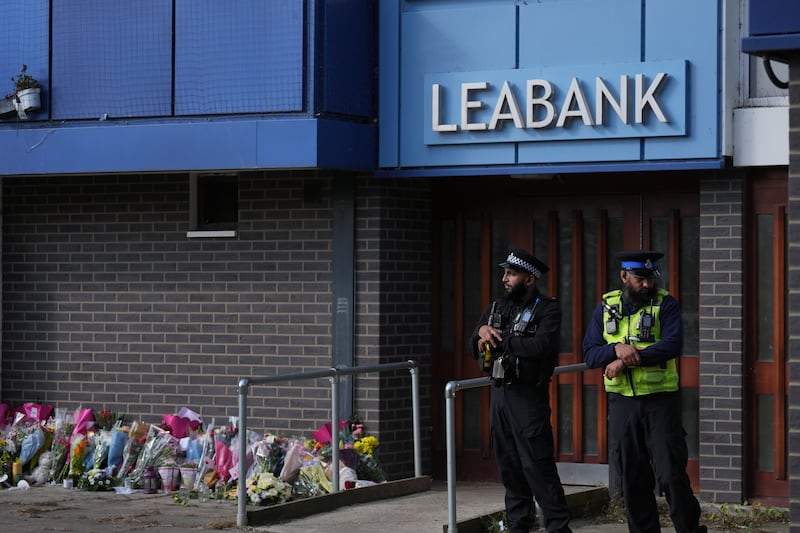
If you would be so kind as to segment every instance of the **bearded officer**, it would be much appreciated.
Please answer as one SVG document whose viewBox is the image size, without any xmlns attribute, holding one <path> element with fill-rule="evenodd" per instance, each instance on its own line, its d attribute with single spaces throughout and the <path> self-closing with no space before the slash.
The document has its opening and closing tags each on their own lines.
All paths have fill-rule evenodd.
<svg viewBox="0 0 800 533">
<path fill-rule="evenodd" d="M 492 373 L 494 384 L 491 391 L 490 414 L 490 431 L 493 451 L 505 490 L 505 506 L 511 533 L 527 533 L 532 526 L 533 500 L 534 496 L 542 511 L 546 530 L 553 533 L 570 533 L 568 512 L 564 492 L 556 466 L 552 428 L 550 424 L 549 384 L 558 356 L 562 312 L 557 300 L 545 297 L 535 284 L 549 267 L 524 250 L 511 249 L 500 267 L 504 269 L 502 279 L 506 294 L 486 309 L 474 331 L 472 339 L 473 354 L 481 363 L 482 369 Z"/>
<path fill-rule="evenodd" d="M 686 472 L 688 453 L 681 417 L 679 382 L 676 361 L 682 350 L 683 332 L 681 313 L 677 300 L 661 287 L 661 278 L 657 262 L 664 255 L 658 251 L 622 251 L 616 256 L 621 262 L 620 277 L 622 288 L 605 294 L 594 312 L 583 341 L 584 362 L 591 368 L 602 368 L 608 401 L 609 463 L 620 466 L 622 491 L 630 533 L 660 533 L 659 515 L 655 497 L 656 482 L 665 495 L 670 508 L 670 514 L 676 533 L 705 533 L 707 527 L 699 525 L 700 507 L 694 495 Z"/>
</svg>

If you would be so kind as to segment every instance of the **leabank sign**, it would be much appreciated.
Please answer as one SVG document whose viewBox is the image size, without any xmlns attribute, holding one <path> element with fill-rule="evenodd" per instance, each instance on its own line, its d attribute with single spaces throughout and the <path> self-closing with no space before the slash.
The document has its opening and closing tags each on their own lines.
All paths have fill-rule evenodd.
<svg viewBox="0 0 800 533">
<path fill-rule="evenodd" d="M 425 145 L 484 143 L 531 142 L 535 141 L 679 136 L 686 135 L 687 110 L 688 61 L 668 61 L 616 64 L 546 67 L 535 69 L 429 74 L 425 76 Z"/>
</svg>

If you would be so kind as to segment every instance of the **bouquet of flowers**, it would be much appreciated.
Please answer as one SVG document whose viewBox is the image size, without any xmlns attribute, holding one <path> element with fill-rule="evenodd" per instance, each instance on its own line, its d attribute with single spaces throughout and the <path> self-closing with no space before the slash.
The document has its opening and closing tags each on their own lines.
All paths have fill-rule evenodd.
<svg viewBox="0 0 800 533">
<path fill-rule="evenodd" d="M 69 463 L 70 467 L 69 472 L 69 476 L 81 476 L 85 471 L 85 465 L 84 465 L 88 449 L 88 440 L 86 436 L 82 434 L 77 434 L 72 440 L 70 444 L 70 458 Z"/>
<path fill-rule="evenodd" d="M 129 474 L 133 469 L 137 463 L 147 437 L 148 425 L 141 422 L 133 422 L 128 433 L 128 437 L 124 444 L 121 465 L 117 473 L 117 477 L 123 477 Z"/>
<path fill-rule="evenodd" d="M 92 491 L 108 491 L 113 490 L 113 484 L 111 479 L 103 469 L 93 468 L 82 474 L 78 481 L 78 488 L 83 490 Z"/>
<path fill-rule="evenodd" d="M 378 446 L 378 440 L 373 436 L 364 436 L 355 442 L 353 446 L 358 454 L 358 461 L 356 467 L 358 478 L 379 483 L 386 481 L 385 475 L 377 460 L 374 455 L 375 450 Z"/>
<path fill-rule="evenodd" d="M 92 465 L 94 469 L 104 468 L 106 466 L 112 435 L 112 431 L 109 429 L 102 429 L 94 435 L 94 445 Z"/>
<path fill-rule="evenodd" d="M 163 463 L 168 457 L 176 455 L 179 445 L 178 440 L 168 432 L 161 429 L 157 426 L 151 425 L 147 438 L 130 476 L 134 483 L 138 485 L 141 479 L 145 469 L 149 465 L 156 466 Z"/>
<path fill-rule="evenodd" d="M 116 427 L 120 427 L 122 424 L 124 419 L 124 415 L 107 409 L 102 409 L 93 411 L 93 415 L 96 427 L 101 430 L 110 430 Z"/>
<path fill-rule="evenodd" d="M 270 472 L 277 476 L 283 468 L 285 451 L 283 447 L 283 439 L 275 435 L 267 433 L 262 439 L 252 445 L 254 461 L 249 475 L 253 475 L 260 472 Z"/>
<path fill-rule="evenodd" d="M 13 458 L 16 454 L 16 447 L 14 442 L 4 436 L 0 435 L 0 477 L 4 475 L 11 475 L 10 467 Z"/>
<path fill-rule="evenodd" d="M 301 467 L 297 477 L 293 484 L 293 492 L 298 497 L 311 497 L 326 494 L 332 492 L 333 488 L 322 467 L 319 463 Z"/>
<path fill-rule="evenodd" d="M 255 505 L 272 505 L 286 501 L 291 497 L 292 491 L 292 486 L 269 472 L 261 472 L 250 478 L 246 482 L 247 495 L 249 503 Z"/>
<path fill-rule="evenodd" d="M 69 473 L 70 464 L 67 459 L 69 454 L 69 440 L 65 437 L 61 437 L 57 438 L 54 438 L 51 448 L 53 455 L 53 469 L 55 473 L 54 477 L 54 481 L 59 484 L 66 478 Z"/>
<path fill-rule="evenodd" d="M 238 429 L 233 420 L 228 426 L 223 426 L 218 429 L 214 430 L 215 467 L 220 479 L 226 483 L 230 477 L 230 470 L 233 465 L 233 455 L 231 450 L 231 446 L 234 436 L 238 433 Z"/>
</svg>

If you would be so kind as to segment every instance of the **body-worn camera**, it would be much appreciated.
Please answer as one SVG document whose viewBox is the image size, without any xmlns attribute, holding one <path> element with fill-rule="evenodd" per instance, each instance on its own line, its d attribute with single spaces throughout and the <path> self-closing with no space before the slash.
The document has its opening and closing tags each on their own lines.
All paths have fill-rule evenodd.
<svg viewBox="0 0 800 533">
<path fill-rule="evenodd" d="M 618 330 L 618 323 L 622 318 L 617 304 L 612 305 L 608 304 L 604 299 L 602 303 L 604 310 L 608 313 L 609 317 L 605 325 L 607 334 L 612 335 L 616 334 Z"/>
</svg>

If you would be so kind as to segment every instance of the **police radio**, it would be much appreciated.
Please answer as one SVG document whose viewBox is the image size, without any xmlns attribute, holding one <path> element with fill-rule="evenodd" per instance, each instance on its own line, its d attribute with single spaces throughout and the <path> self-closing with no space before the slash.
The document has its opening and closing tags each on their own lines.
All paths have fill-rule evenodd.
<svg viewBox="0 0 800 533">
<path fill-rule="evenodd" d="M 649 338 L 651 333 L 651 329 L 654 324 L 654 316 L 646 311 L 643 311 L 640 318 L 638 325 L 639 334 L 639 338 L 644 340 Z"/>
</svg>

